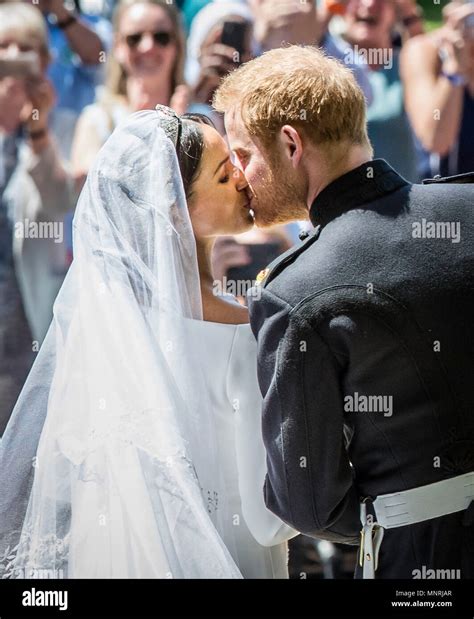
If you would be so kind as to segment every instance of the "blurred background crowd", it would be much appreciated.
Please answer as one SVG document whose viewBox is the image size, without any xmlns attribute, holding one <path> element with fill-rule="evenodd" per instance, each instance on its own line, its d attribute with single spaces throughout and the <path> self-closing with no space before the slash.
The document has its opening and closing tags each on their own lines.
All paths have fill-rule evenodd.
<svg viewBox="0 0 474 619">
<path fill-rule="evenodd" d="M 289 44 L 317 45 L 352 69 L 367 99 L 368 129 L 376 157 L 385 159 L 412 183 L 437 174 L 446 175 L 474 171 L 474 2 L 431 0 L 85 0 L 0 0 L 0 437 L 51 320 L 53 303 L 72 258 L 71 222 L 77 198 L 95 155 L 120 120 L 130 113 L 164 103 L 180 114 L 188 111 L 208 114 L 224 135 L 223 121 L 211 108 L 212 95 L 222 77 L 247 60 L 273 48 Z M 254 230 L 239 237 L 221 239 L 216 246 L 214 261 L 216 278 L 227 283 L 254 280 L 259 270 L 295 243 L 308 222 L 273 229 Z M 313 542 L 301 536 L 293 542 L 290 565 L 293 577 L 351 576 L 355 555 L 327 542 Z"/>
</svg>

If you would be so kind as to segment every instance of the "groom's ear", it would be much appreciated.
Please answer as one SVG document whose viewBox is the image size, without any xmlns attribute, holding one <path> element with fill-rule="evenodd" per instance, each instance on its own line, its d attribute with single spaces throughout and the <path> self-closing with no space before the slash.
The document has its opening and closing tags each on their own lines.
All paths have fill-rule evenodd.
<svg viewBox="0 0 474 619">
<path fill-rule="evenodd" d="M 300 135 L 296 129 L 290 125 L 285 125 L 281 127 L 279 135 L 284 157 L 289 161 L 294 168 L 298 166 L 301 160 L 303 153 L 303 143 Z"/>
</svg>

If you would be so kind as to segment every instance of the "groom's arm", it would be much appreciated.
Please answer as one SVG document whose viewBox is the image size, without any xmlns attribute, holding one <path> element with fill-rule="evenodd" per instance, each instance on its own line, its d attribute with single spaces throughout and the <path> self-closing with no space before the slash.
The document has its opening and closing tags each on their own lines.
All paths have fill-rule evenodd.
<svg viewBox="0 0 474 619">
<path fill-rule="evenodd" d="M 267 474 L 264 490 L 267 507 L 294 528 L 308 535 L 337 542 L 357 544 L 359 540 L 359 502 L 343 437 L 343 398 L 340 386 L 341 367 L 326 343 L 308 321 L 311 310 L 303 305 L 295 310 L 268 290 L 261 288 L 262 300 L 250 302 L 252 328 L 258 340 L 259 370 L 259 382 L 263 397 L 263 435 L 267 453 Z"/>
</svg>

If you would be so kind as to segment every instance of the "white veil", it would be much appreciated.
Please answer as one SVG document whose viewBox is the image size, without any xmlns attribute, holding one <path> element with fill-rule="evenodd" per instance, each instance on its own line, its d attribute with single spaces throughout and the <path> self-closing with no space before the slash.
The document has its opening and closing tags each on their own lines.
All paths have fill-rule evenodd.
<svg viewBox="0 0 474 619">
<path fill-rule="evenodd" d="M 198 352 L 189 345 L 186 335 L 189 319 L 203 319 L 195 245 L 174 145 L 163 129 L 166 125 L 155 110 L 135 113 L 116 129 L 99 153 L 80 197 L 74 220 L 74 260 L 54 307 L 54 318 L 45 341 L 19 399 L 0 446 L 0 577 L 12 578 L 52 576 L 68 578 L 236 578 L 242 577 L 218 533 L 219 523 L 213 508 L 215 498 L 222 495 L 215 439 Z"/>
</svg>

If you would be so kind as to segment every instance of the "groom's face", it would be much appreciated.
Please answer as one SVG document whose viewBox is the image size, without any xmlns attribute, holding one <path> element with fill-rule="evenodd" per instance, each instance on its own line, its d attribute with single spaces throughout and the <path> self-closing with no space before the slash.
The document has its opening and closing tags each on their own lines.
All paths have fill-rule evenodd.
<svg viewBox="0 0 474 619">
<path fill-rule="evenodd" d="M 231 111 L 225 114 L 225 125 L 230 147 L 236 159 L 236 164 L 243 172 L 253 195 L 251 205 L 257 226 L 265 227 L 308 218 L 304 185 L 289 164 L 285 165 L 283 157 L 279 158 L 275 151 L 270 157 L 264 147 L 250 138 L 238 112 Z"/>
</svg>

